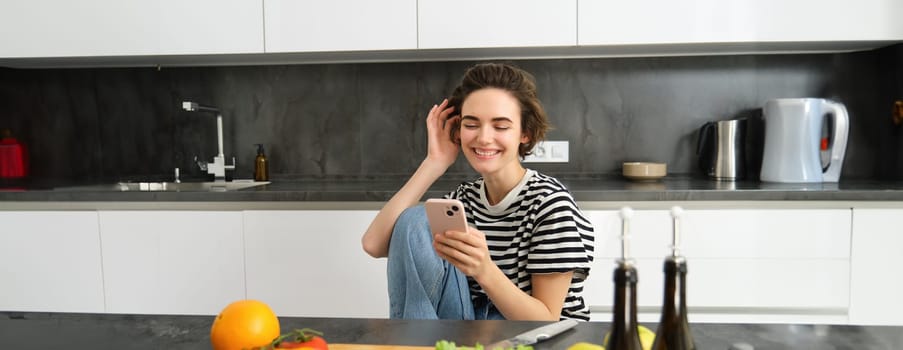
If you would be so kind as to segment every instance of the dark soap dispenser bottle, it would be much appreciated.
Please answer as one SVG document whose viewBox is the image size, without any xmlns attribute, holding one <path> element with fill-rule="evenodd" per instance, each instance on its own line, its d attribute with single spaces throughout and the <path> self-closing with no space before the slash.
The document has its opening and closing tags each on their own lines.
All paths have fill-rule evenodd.
<svg viewBox="0 0 903 350">
<path fill-rule="evenodd" d="M 262 144 L 256 144 L 257 148 L 257 155 L 255 161 L 254 181 L 269 181 L 268 170 L 268 162 L 265 153 L 264 148 Z"/>
<path fill-rule="evenodd" d="M 613 320 L 608 340 L 604 346 L 607 350 L 642 350 L 638 333 L 637 314 L 637 290 L 638 274 L 633 262 L 629 257 L 629 220 L 632 215 L 632 209 L 625 207 L 620 212 L 622 220 L 621 257 L 617 262 L 614 272 L 614 280 L 615 292 Z"/>
<path fill-rule="evenodd" d="M 673 232 L 671 250 L 671 255 L 666 257 L 664 263 L 664 281 L 665 289 L 661 316 L 652 350 L 695 350 L 696 348 L 688 322 L 686 304 L 686 282 L 687 266 L 686 259 L 680 255 L 679 248 L 680 237 L 679 232 L 680 218 L 683 210 L 679 207 L 673 207 L 671 213 L 673 220 Z"/>
</svg>

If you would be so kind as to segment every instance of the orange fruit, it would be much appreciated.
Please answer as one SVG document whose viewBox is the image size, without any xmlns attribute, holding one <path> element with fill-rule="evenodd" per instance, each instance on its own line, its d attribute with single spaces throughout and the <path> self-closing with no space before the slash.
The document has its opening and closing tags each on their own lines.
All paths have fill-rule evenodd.
<svg viewBox="0 0 903 350">
<path fill-rule="evenodd" d="M 232 303 L 225 307 L 214 320 L 210 333 L 211 343 L 214 350 L 239 350 L 268 345 L 272 340 L 280 335 L 280 326 L 277 316 L 267 304 L 256 300 L 241 300 Z"/>
</svg>

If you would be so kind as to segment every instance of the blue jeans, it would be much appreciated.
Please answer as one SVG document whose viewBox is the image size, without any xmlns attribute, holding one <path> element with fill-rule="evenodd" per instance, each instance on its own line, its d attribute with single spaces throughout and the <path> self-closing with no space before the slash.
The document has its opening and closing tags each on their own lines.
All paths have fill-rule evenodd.
<svg viewBox="0 0 903 350">
<path fill-rule="evenodd" d="M 396 222 L 390 242 L 387 269 L 390 306 L 390 317 L 394 319 L 461 319 L 465 320 L 484 319 L 505 319 L 491 302 L 483 298 L 472 301 L 466 276 L 452 265 L 438 256 L 432 246 L 432 236 L 423 206 L 419 205 L 407 209 L 401 214 Z"/>
</svg>

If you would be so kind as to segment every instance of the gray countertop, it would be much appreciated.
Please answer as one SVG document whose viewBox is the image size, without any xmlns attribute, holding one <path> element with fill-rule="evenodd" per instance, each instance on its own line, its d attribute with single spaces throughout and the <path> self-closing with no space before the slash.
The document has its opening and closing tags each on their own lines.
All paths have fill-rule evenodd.
<svg viewBox="0 0 903 350">
<path fill-rule="evenodd" d="M 903 201 L 903 181 L 851 180 L 834 183 L 799 184 L 766 183 L 755 181 L 721 182 L 704 178 L 685 176 L 671 176 L 656 182 L 632 182 L 617 176 L 598 176 L 594 177 L 558 177 L 570 190 L 576 200 L 581 202 L 662 201 Z M 95 184 L 85 184 L 61 186 L 28 186 L 0 189 L 0 201 L 111 202 L 278 202 L 282 201 L 323 202 L 385 202 L 407 181 L 402 177 L 373 178 L 359 177 L 310 179 L 274 179 L 270 184 L 230 192 L 117 191 Z M 467 178 L 443 178 L 426 193 L 425 198 L 441 196 L 450 191 Z"/>
<path fill-rule="evenodd" d="M 36 313 L 0 312 L 0 349 L 106 349 L 129 350 L 158 349 L 209 349 L 209 331 L 215 316 L 187 316 Z M 445 320 L 420 321 L 352 318 L 317 318 L 279 317 L 283 332 L 298 328 L 312 328 L 323 332 L 326 340 L 332 343 L 432 346 L 439 339 L 449 340 L 461 345 L 485 344 L 510 337 L 547 323 L 523 321 L 467 321 Z M 821 349 L 894 350 L 903 348 L 903 327 L 876 326 L 759 324 L 690 324 L 698 349 L 728 350 L 732 344 L 743 343 L 753 346 L 755 350 Z M 599 344 L 611 325 L 606 322 L 582 322 L 576 328 L 536 345 L 535 350 L 564 349 L 577 342 L 589 342 Z M 652 330 L 656 330 L 656 324 L 646 324 Z"/>
</svg>

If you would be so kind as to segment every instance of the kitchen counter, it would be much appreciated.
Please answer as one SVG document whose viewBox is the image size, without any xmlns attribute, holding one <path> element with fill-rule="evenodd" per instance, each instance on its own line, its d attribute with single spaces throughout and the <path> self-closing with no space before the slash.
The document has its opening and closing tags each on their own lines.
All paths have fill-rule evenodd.
<svg viewBox="0 0 903 350">
<path fill-rule="evenodd" d="M 123 350 L 156 349 L 209 349 L 209 332 L 214 316 L 125 315 L 0 312 L 0 349 L 112 349 Z M 329 342 L 336 343 L 432 346 L 437 340 L 444 339 L 462 345 L 485 344 L 515 335 L 546 323 L 544 322 L 508 321 L 459 321 L 449 320 L 415 321 L 379 319 L 281 317 L 282 331 L 307 327 L 322 331 Z M 903 327 L 763 324 L 691 324 L 698 349 L 727 350 L 735 343 L 746 343 L 758 350 L 769 349 L 825 349 L 894 350 L 903 348 Z M 535 350 L 552 349 L 564 349 L 576 342 L 601 343 L 602 336 L 609 330 L 609 324 L 604 322 L 583 322 L 573 329 L 535 346 Z M 657 325 L 646 324 L 654 331 Z"/>
<path fill-rule="evenodd" d="M 626 180 L 619 176 L 596 176 L 592 177 L 558 177 L 570 190 L 578 202 L 671 201 L 903 201 L 903 181 L 848 180 L 837 183 L 797 184 L 763 183 L 756 181 L 721 182 L 699 177 L 681 176 L 670 176 L 656 182 L 634 182 Z M 406 182 L 406 177 L 337 177 L 333 178 L 299 179 L 275 179 L 269 184 L 241 190 L 225 192 L 193 192 L 115 191 L 93 184 L 67 185 L 63 186 L 46 184 L 0 189 L 0 201 L 45 202 L 328 202 L 385 202 Z M 442 178 L 427 193 L 424 198 L 443 196 L 467 178 Z"/>
</svg>

